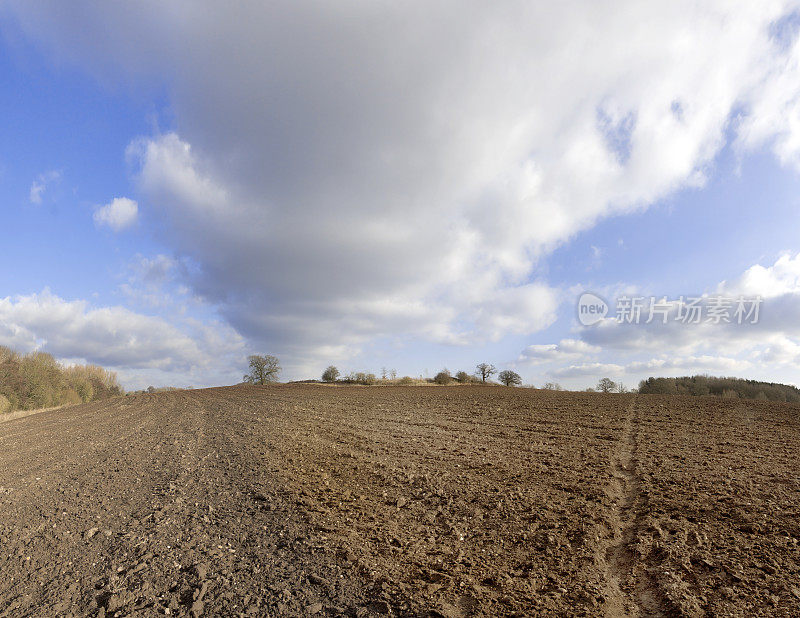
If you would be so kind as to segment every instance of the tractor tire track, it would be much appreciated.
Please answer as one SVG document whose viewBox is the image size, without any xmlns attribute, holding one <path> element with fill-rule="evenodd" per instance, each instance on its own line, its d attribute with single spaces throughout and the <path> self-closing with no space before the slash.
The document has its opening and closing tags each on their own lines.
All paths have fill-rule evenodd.
<svg viewBox="0 0 800 618">
<path fill-rule="evenodd" d="M 650 509 L 650 502 L 647 493 L 642 491 L 642 482 L 638 470 L 637 454 L 640 437 L 640 421 L 636 398 L 628 407 L 621 437 L 612 455 L 611 467 L 612 479 L 607 492 L 615 505 L 609 517 L 612 533 L 598 555 L 599 564 L 604 574 L 606 584 L 604 614 L 609 617 L 664 617 L 681 615 L 676 607 L 667 599 L 655 580 L 641 560 L 638 548 Z"/>
</svg>

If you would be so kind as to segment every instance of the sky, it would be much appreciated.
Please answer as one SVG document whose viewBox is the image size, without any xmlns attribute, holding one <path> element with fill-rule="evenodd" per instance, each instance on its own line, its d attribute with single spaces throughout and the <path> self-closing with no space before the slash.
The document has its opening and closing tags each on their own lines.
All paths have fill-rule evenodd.
<svg viewBox="0 0 800 618">
<path fill-rule="evenodd" d="M 125 387 L 222 385 L 241 381 L 249 354 L 275 354 L 285 380 L 317 377 L 331 363 L 344 372 L 395 369 L 399 375 L 432 376 L 443 368 L 472 371 L 480 361 L 516 371 L 527 384 L 584 388 L 607 376 L 630 387 L 646 377 L 703 373 L 800 383 L 800 2 L 614 2 L 613 11 L 594 2 L 380 2 L 166 3 L 30 2 L 0 0 L 0 259 L 0 345 L 49 352 L 65 363 L 97 363 L 117 372 Z M 606 311 L 594 324 L 581 319 L 579 298 L 591 292 Z M 689 304 L 701 307 L 699 321 L 685 319 Z"/>
</svg>

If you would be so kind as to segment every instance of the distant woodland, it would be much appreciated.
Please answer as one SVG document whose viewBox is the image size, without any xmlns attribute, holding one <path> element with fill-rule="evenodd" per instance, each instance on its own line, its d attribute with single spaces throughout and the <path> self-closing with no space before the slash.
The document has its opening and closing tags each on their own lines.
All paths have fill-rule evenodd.
<svg viewBox="0 0 800 618">
<path fill-rule="evenodd" d="M 800 389 L 790 385 L 757 381 L 731 377 L 717 377 L 701 375 L 672 378 L 657 378 L 651 377 L 640 382 L 638 392 L 643 393 L 659 394 L 708 395 L 713 395 L 722 397 L 791 402 L 800 402 Z"/>
</svg>

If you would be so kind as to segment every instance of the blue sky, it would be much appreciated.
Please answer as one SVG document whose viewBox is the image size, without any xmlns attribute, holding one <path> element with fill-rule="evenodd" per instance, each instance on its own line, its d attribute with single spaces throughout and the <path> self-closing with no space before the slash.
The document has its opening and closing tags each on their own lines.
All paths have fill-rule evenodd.
<svg viewBox="0 0 800 618">
<path fill-rule="evenodd" d="M 751 9 L 718 5 L 621 3 L 612 16 L 589 4 L 566 7 L 524 3 L 504 8 L 409 5 L 389 8 L 278 3 L 267 9 L 144 3 L 128 6 L 0 4 L 0 201 L 5 269 L 0 270 L 0 343 L 25 351 L 42 348 L 66 362 L 97 362 L 118 371 L 125 386 L 226 384 L 240 380 L 249 353 L 274 353 L 282 360 L 285 379 L 315 377 L 331 362 L 345 371 L 396 368 L 400 375 L 434 374 L 441 368 L 472 370 L 482 360 L 519 371 L 526 383 L 557 381 L 571 388 L 587 387 L 606 375 L 632 386 L 645 376 L 712 373 L 800 383 L 800 311 L 800 55 L 796 4 L 776 2 Z M 623 293 L 646 296 L 714 295 L 764 297 L 762 321 L 752 325 L 619 325 L 611 314 L 601 325 L 582 327 L 576 320 L 576 297 L 586 289 L 613 301 Z"/>
<path fill-rule="evenodd" d="M 5 42 L 0 59 L 0 72 L 4 86 L 0 96 L 0 107 L 4 128 L 0 151 L 4 227 L 15 232 L 5 236 L 4 248 L 14 263 L 14 269 L 2 269 L 0 283 L 6 293 L 32 294 L 47 286 L 63 290 L 70 297 L 87 298 L 97 294 L 99 302 L 112 303 L 115 279 L 136 251 L 152 252 L 156 249 L 149 235 L 135 229 L 124 235 L 111 235 L 95 229 L 92 223 L 94 207 L 117 195 L 130 193 L 131 183 L 121 156 L 132 136 L 149 131 L 149 117 L 156 113 L 153 103 L 104 89 L 83 73 L 49 64 L 32 47 Z M 31 187 L 39 176 L 49 176 L 39 205 L 30 201 Z"/>
</svg>

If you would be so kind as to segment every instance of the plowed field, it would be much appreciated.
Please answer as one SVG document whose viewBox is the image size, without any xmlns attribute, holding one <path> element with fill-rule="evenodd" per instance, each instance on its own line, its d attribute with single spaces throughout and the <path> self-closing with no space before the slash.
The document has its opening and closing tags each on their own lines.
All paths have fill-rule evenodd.
<svg viewBox="0 0 800 618">
<path fill-rule="evenodd" d="M 262 388 L 246 386 L 134 396 L 46 412 L 0 423 L 0 616 L 204 615 L 209 616 L 538 616 L 798 616 L 800 608 L 800 407 L 719 399 L 565 393 L 495 387 L 328 387 L 313 385 L 278 385 Z"/>
</svg>

